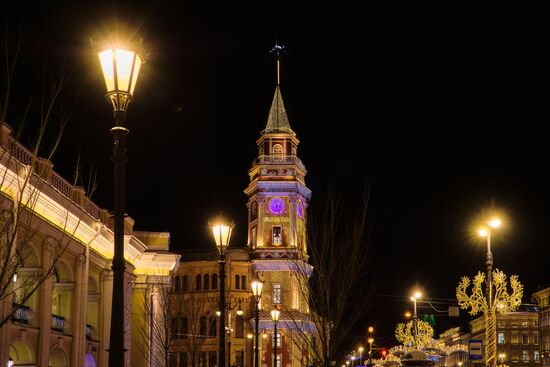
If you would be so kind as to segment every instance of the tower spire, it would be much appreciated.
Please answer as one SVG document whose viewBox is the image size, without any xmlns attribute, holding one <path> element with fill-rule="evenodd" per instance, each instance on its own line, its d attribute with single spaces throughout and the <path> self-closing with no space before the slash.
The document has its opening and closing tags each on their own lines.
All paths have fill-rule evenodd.
<svg viewBox="0 0 550 367">
<path fill-rule="evenodd" d="M 284 52 L 285 46 L 281 45 L 280 46 L 276 40 L 276 42 L 274 46 L 271 50 L 270 52 L 276 54 L 276 65 L 277 77 L 277 81 L 276 85 L 279 86 L 280 84 L 280 52 Z"/>
<path fill-rule="evenodd" d="M 270 133 L 287 133 L 294 134 L 290 126 L 280 91 L 280 54 L 285 51 L 285 46 L 280 45 L 277 41 L 270 52 L 276 54 L 276 69 L 277 75 L 275 91 L 265 131 L 263 132 Z"/>
</svg>

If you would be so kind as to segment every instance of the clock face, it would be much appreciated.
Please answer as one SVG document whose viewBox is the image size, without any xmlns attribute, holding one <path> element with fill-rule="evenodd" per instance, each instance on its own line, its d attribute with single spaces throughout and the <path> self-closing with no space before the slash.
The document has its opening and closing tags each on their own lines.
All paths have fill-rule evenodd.
<svg viewBox="0 0 550 367">
<path fill-rule="evenodd" d="M 285 207 L 285 203 L 284 200 L 279 197 L 273 197 L 269 202 L 269 208 L 272 214 L 279 214 L 283 213 Z"/>
</svg>

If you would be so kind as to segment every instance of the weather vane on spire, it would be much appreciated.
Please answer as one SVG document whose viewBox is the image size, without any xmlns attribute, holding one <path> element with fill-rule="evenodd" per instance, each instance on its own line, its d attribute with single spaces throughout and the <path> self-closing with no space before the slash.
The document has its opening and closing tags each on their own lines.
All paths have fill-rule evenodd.
<svg viewBox="0 0 550 367">
<path fill-rule="evenodd" d="M 277 75 L 277 85 L 280 85 L 280 54 L 285 51 L 285 46 L 278 44 L 278 43 L 277 39 L 274 46 L 270 51 L 270 53 L 275 53 L 276 55 Z"/>
</svg>

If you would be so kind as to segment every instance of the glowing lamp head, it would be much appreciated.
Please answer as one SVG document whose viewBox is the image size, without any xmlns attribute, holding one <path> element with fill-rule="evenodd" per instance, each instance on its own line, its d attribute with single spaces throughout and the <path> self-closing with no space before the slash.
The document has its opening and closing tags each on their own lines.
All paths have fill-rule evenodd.
<svg viewBox="0 0 550 367">
<path fill-rule="evenodd" d="M 236 313 L 238 316 L 242 316 L 244 313 L 244 312 L 241 308 L 240 303 L 239 306 L 236 312 Z"/>
<path fill-rule="evenodd" d="M 267 334 L 263 334 L 262 337 L 262 338 L 266 339 L 264 338 L 267 338 Z"/>
<path fill-rule="evenodd" d="M 216 222 L 210 224 L 211 229 L 218 249 L 221 255 L 229 245 L 230 239 L 234 225 L 232 221 L 229 224 L 221 222 Z"/>
<path fill-rule="evenodd" d="M 263 282 L 259 281 L 260 280 L 256 280 L 251 283 L 252 292 L 255 297 L 260 297 L 262 292 L 263 286 Z"/>
<path fill-rule="evenodd" d="M 358 350 L 361 354 L 362 353 L 364 349 L 363 347 L 359 347 Z"/>
<path fill-rule="evenodd" d="M 410 318 L 412 316 L 411 313 L 412 312 L 406 311 L 404 314 L 404 315 L 406 318 Z"/>
<path fill-rule="evenodd" d="M 349 365 L 350 363 L 350 361 L 346 361 L 346 365 Z"/>
<path fill-rule="evenodd" d="M 221 311 L 217 310 L 219 311 L 216 311 L 216 315 L 219 316 L 221 316 Z"/>
<path fill-rule="evenodd" d="M 482 237 L 487 237 L 489 232 L 488 231 L 486 228 L 483 228 L 478 230 L 478 235 Z"/>
<path fill-rule="evenodd" d="M 368 332 L 371 333 L 375 332 L 374 331 L 374 327 L 370 326 L 368 328 Z"/>
<path fill-rule="evenodd" d="M 274 322 L 278 322 L 279 321 L 280 311 L 276 308 L 271 311 L 271 315 L 272 319 Z"/>
<path fill-rule="evenodd" d="M 248 333 L 247 336 L 248 339 L 252 339 L 253 338 L 253 334 Z"/>
<path fill-rule="evenodd" d="M 110 42 L 98 43 L 91 41 L 93 47 L 98 56 L 101 66 L 105 82 L 107 99 L 112 103 L 115 110 L 126 111 L 128 104 L 133 98 L 134 91 L 142 64 L 145 62 L 146 55 L 143 51 L 141 39 L 139 42 L 129 43 Z"/>
<path fill-rule="evenodd" d="M 413 294 L 413 297 L 417 300 L 421 298 L 422 296 L 421 292 L 417 291 Z"/>
<path fill-rule="evenodd" d="M 463 362 L 458 361 L 460 362 L 457 363 L 459 367 L 463 365 Z"/>
<path fill-rule="evenodd" d="M 373 338 L 368 338 L 368 343 L 371 344 L 375 341 L 374 340 Z"/>
</svg>

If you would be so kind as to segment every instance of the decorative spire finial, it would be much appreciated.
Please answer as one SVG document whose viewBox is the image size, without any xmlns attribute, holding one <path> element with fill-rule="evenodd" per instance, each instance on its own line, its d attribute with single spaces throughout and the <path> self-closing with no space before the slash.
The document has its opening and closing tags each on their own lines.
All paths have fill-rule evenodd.
<svg viewBox="0 0 550 367">
<path fill-rule="evenodd" d="M 277 39 L 274 46 L 270 51 L 271 53 L 275 53 L 276 55 L 277 78 L 277 86 L 281 85 L 280 84 L 280 54 L 285 51 L 285 46 L 281 45 L 279 45 Z"/>
</svg>

